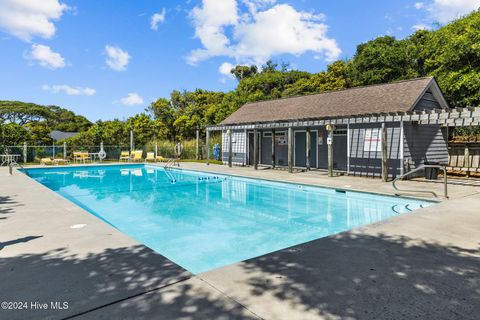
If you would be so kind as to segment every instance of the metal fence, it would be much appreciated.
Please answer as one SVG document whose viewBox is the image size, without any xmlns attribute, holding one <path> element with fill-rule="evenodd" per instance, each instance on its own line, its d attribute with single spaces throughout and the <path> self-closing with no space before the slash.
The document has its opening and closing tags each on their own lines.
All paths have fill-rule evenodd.
<svg viewBox="0 0 480 320">
<path fill-rule="evenodd" d="M 118 161 L 122 151 L 131 151 L 129 145 L 98 145 L 84 146 L 68 145 L 65 143 L 39 146 L 35 145 L 28 145 L 26 143 L 22 145 L 8 146 L 0 146 L 0 154 L 18 155 L 18 161 L 25 163 L 40 163 L 42 158 L 67 159 L 72 161 L 74 152 L 78 152 L 99 153 L 102 147 L 106 154 L 106 158 L 102 161 Z M 149 143 L 143 146 L 135 146 L 133 150 L 142 150 L 144 158 L 147 152 L 152 152 L 157 156 L 162 156 L 166 158 L 171 158 L 175 156 L 174 147 L 174 143 L 170 142 Z M 201 142 L 198 147 L 198 153 L 195 141 L 186 141 L 183 145 L 183 151 L 181 155 L 181 159 L 205 159 L 206 155 L 206 146 Z M 212 154 L 212 149 L 209 153 Z"/>
</svg>

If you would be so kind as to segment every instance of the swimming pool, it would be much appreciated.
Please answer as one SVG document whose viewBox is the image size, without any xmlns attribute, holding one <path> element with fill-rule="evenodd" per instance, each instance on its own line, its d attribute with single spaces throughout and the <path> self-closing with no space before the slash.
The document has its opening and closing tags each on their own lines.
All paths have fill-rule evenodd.
<svg viewBox="0 0 480 320">
<path fill-rule="evenodd" d="M 119 165 L 26 169 L 29 176 L 181 266 L 195 274 L 357 227 L 434 204 L 427 201 L 300 185 L 173 169 L 166 171 L 161 166 L 141 165 Z"/>
</svg>

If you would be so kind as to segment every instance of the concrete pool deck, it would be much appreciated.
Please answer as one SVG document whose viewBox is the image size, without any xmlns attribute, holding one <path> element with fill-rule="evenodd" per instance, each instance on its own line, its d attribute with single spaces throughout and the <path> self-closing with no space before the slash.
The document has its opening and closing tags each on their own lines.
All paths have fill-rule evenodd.
<svg viewBox="0 0 480 320">
<path fill-rule="evenodd" d="M 22 174 L 7 175 L 6 167 L 0 169 L 0 301 L 29 302 L 28 310 L 0 310 L 0 319 L 74 318 L 83 319 L 151 319 L 244 319 L 253 318 L 276 319 L 476 319 L 480 313 L 480 188 L 476 186 L 450 186 L 451 200 L 355 230 L 324 238 L 201 274 L 195 276 Z M 259 170 L 189 163 L 182 163 L 182 168 L 230 174 L 393 194 L 392 186 L 375 179 L 344 177 L 327 178 L 320 172 L 289 174 L 283 171 Z M 68 310 L 32 309 L 31 302 L 48 303 L 53 302 L 68 302 Z M 442 189 L 442 184 L 407 181 L 400 184 L 405 187 Z"/>
</svg>

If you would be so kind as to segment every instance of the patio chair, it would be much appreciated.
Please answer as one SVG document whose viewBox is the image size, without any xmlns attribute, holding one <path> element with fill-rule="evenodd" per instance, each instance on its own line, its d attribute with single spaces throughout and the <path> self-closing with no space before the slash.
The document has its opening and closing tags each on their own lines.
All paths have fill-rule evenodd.
<svg viewBox="0 0 480 320">
<path fill-rule="evenodd" d="M 164 162 L 168 160 L 169 159 L 164 158 L 164 157 L 160 155 L 156 157 L 156 160 L 162 162 Z"/>
<path fill-rule="evenodd" d="M 154 152 L 147 152 L 146 159 L 145 157 L 145 162 L 156 162 L 157 158 L 156 160 Z"/>
<path fill-rule="evenodd" d="M 85 163 L 88 161 L 92 162 L 92 158 L 91 157 L 88 153 L 89 152 L 80 152 L 76 151 L 78 152 L 73 152 L 74 161 L 76 164 L 77 160 L 79 162 Z"/>
<path fill-rule="evenodd" d="M 53 161 L 53 164 L 58 165 L 64 165 L 69 164 L 70 161 L 67 159 L 59 158 L 55 158 L 51 161 Z"/>
<path fill-rule="evenodd" d="M 142 156 L 143 154 L 143 150 L 137 150 L 133 152 L 133 154 L 132 161 L 137 162 L 138 162 L 143 160 Z"/>
<path fill-rule="evenodd" d="M 47 157 L 43 158 L 40 159 L 40 164 L 43 165 L 53 165 L 54 163 L 52 159 L 53 158 Z"/>
<path fill-rule="evenodd" d="M 124 161 L 128 162 L 130 159 L 130 152 L 128 151 L 121 151 L 120 158 L 119 156 L 119 161 Z"/>
</svg>

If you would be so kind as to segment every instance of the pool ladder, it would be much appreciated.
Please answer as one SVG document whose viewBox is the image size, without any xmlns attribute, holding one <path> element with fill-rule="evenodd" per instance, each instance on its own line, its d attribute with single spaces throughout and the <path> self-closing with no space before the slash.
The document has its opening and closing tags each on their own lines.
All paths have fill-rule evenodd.
<svg viewBox="0 0 480 320">
<path fill-rule="evenodd" d="M 179 167 L 179 161 L 173 158 L 171 159 L 169 159 L 165 165 L 162 167 L 164 167 L 164 171 L 167 177 L 170 181 L 171 183 L 175 183 L 176 181 L 176 179 L 170 170 L 175 164 L 176 163 Z"/>
<path fill-rule="evenodd" d="M 449 199 L 447 185 L 448 187 L 447 172 L 446 167 L 443 165 L 421 165 L 421 166 L 395 178 L 392 182 L 393 188 L 398 191 L 403 192 L 414 193 L 418 192 L 419 193 L 429 193 L 433 195 L 434 197 L 438 198 L 438 196 L 434 191 L 424 190 L 405 189 L 401 189 L 396 186 L 396 182 L 403 179 L 408 176 L 414 173 L 422 170 L 426 168 L 435 168 L 440 169 L 444 172 L 443 173 L 444 195 L 445 199 Z"/>
</svg>

